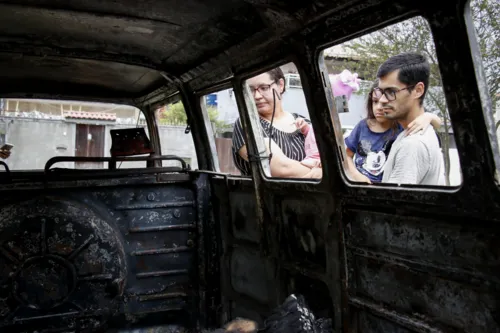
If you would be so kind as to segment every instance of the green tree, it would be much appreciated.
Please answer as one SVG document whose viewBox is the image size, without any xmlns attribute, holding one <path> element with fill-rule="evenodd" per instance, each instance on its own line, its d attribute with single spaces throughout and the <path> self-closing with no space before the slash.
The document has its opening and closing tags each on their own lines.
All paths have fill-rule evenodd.
<svg viewBox="0 0 500 333">
<path fill-rule="evenodd" d="M 182 102 L 178 102 L 173 104 L 168 105 L 160 110 L 158 117 L 160 124 L 165 125 L 177 125 L 182 126 L 187 125 L 187 116 Z"/>
<path fill-rule="evenodd" d="M 216 107 L 210 106 L 206 108 L 208 109 L 207 110 L 210 121 L 212 124 L 215 135 L 219 135 L 232 129 L 232 125 L 220 120 L 219 119 L 219 113 Z"/>
<path fill-rule="evenodd" d="M 158 118 L 161 125 L 166 125 L 187 126 L 187 116 L 182 102 L 176 102 L 178 103 L 171 104 L 159 110 Z M 226 124 L 224 121 L 218 120 L 219 116 L 219 113 L 216 107 L 210 106 L 207 109 L 208 115 L 213 127 L 215 132 L 219 134 L 232 128 L 231 124 Z"/>
<path fill-rule="evenodd" d="M 429 86 L 425 103 L 426 111 L 438 114 L 444 123 L 438 133 L 440 137 L 445 165 L 445 172 L 447 185 L 450 181 L 450 158 L 449 154 L 450 140 L 449 134 L 451 125 L 443 91 L 441 77 L 439 71 L 437 58 L 431 32 L 427 21 L 420 17 L 416 17 L 382 29 L 344 44 L 346 49 L 356 54 L 356 59 L 348 61 L 347 66 L 355 71 L 359 71 L 365 79 L 371 80 L 375 77 L 378 66 L 391 56 L 405 52 L 416 52 L 426 55 L 431 65 L 431 72 Z M 494 0 L 475 0 L 470 3 L 475 24 L 484 64 L 491 97 L 494 105 L 498 99 L 500 74 L 499 76 L 500 56 L 499 52 L 500 31 L 498 21 L 500 14 L 500 6 L 494 6 Z M 365 89 L 360 93 L 366 93 Z"/>
<path fill-rule="evenodd" d="M 476 38 L 479 44 L 483 65 L 491 99 L 493 103 L 493 108 L 500 99 L 500 12 L 500 2 L 497 0 L 472 0 L 470 6 L 476 33 Z"/>
</svg>

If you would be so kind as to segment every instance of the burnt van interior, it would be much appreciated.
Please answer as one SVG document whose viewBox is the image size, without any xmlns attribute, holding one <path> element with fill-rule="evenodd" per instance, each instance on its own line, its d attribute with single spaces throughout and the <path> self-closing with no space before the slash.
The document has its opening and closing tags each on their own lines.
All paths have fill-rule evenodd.
<svg viewBox="0 0 500 333">
<path fill-rule="evenodd" d="M 469 1 L 349 0 L 316 0 L 296 2 L 276 0 L 112 0 L 0 0 L 0 132 L 3 142 L 13 144 L 10 157 L 3 160 L 0 175 L 0 332 L 199 332 L 217 329 L 236 317 L 247 318 L 263 325 L 270 312 L 291 294 L 303 295 L 316 317 L 331 319 L 334 333 L 500 332 L 500 224 L 500 197 L 497 168 L 500 163 L 494 113 L 500 94 L 490 95 L 489 72 L 500 78 L 499 61 L 482 64 L 482 41 L 477 38 Z M 434 43 L 435 68 L 439 73 L 460 180 L 448 187 L 387 184 L 371 185 L 350 181 L 344 170 L 346 159 L 340 117 L 346 112 L 339 110 L 328 80 L 330 60 L 345 66 L 340 54 L 327 58 L 324 50 L 414 17 L 425 19 L 432 35 L 425 43 Z M 241 119 L 248 150 L 260 156 L 263 141 L 254 131 L 256 122 L 245 82 L 249 77 L 291 62 L 296 70 L 287 74 L 288 97 L 300 86 L 321 156 L 322 178 L 314 179 L 270 177 L 263 157 L 250 159 L 251 173 L 243 176 L 231 165 L 231 125 L 219 125 L 223 110 L 213 111 L 215 93 L 220 107 L 224 93 L 235 103 L 235 117 Z M 130 121 L 119 118 L 117 106 L 130 108 Z M 84 111 L 92 103 L 107 106 L 109 112 Z M 49 102 L 52 112 L 26 106 Z M 484 0 L 495 14 L 500 6 L 496 0 Z M 189 143 L 193 154 L 183 156 L 180 149 Z M 500 34 L 489 37 L 497 51 Z M 182 116 L 168 117 L 182 107 Z M 59 131 L 62 139 L 50 140 Z"/>
</svg>

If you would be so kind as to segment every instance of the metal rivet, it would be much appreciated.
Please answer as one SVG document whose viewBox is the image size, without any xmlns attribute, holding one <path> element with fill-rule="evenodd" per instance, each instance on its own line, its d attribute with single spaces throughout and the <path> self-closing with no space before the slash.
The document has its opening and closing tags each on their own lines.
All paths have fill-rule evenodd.
<svg viewBox="0 0 500 333">
<path fill-rule="evenodd" d="M 147 200 L 150 201 L 154 201 L 155 199 L 155 194 L 153 193 L 149 193 L 147 196 Z"/>
<path fill-rule="evenodd" d="M 177 209 L 175 210 L 174 211 L 174 217 L 179 218 L 181 214 L 179 210 Z"/>
<path fill-rule="evenodd" d="M 190 239 L 186 241 L 188 242 L 186 243 L 188 247 L 193 247 L 194 245 L 194 241 Z"/>
</svg>

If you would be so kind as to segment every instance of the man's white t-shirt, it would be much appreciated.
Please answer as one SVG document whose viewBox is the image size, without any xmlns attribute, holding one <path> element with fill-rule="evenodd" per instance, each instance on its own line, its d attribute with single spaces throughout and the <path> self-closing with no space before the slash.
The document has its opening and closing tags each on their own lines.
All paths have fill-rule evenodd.
<svg viewBox="0 0 500 333">
<path fill-rule="evenodd" d="M 423 134 L 418 133 L 414 135 L 406 136 L 404 132 L 400 133 L 393 144 L 386 163 L 382 180 L 383 183 L 406 184 L 429 185 L 445 185 L 443 159 L 437 136 L 433 128 L 430 125 Z"/>
</svg>

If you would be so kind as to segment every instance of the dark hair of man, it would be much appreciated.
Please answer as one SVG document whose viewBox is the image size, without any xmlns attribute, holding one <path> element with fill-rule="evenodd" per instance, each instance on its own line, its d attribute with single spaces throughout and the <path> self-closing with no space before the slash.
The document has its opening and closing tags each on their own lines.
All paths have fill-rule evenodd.
<svg viewBox="0 0 500 333">
<path fill-rule="evenodd" d="M 425 56 L 417 53 L 404 53 L 391 57 L 379 67 L 377 74 L 377 78 L 383 77 L 399 69 L 398 80 L 408 86 L 413 86 L 420 82 L 424 83 L 424 92 L 420 98 L 420 105 L 422 105 L 428 88 L 430 72 L 430 66 Z M 412 91 L 413 87 L 407 90 Z"/>
</svg>

